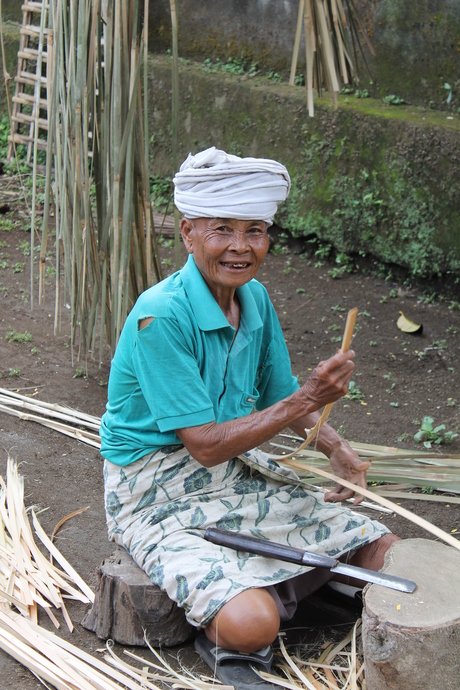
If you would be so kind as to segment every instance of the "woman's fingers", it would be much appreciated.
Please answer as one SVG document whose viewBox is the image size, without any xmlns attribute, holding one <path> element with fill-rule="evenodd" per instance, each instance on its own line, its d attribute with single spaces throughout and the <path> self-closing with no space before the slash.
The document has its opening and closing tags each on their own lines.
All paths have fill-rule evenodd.
<svg viewBox="0 0 460 690">
<path fill-rule="evenodd" d="M 305 394 L 309 400 L 317 404 L 318 408 L 330 403 L 334 402 L 347 393 L 349 384 L 354 370 L 354 351 L 348 351 L 343 353 L 340 351 L 328 360 L 320 362 L 313 372 L 303 388 Z"/>
</svg>

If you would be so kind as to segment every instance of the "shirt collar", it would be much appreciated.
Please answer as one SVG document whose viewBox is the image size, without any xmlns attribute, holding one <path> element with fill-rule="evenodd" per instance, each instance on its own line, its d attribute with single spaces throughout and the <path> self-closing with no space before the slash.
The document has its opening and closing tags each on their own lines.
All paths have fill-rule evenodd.
<svg viewBox="0 0 460 690">
<path fill-rule="evenodd" d="M 208 331 L 231 327 L 211 292 L 195 263 L 193 255 L 189 255 L 188 261 L 180 272 L 181 278 L 199 327 L 202 331 Z M 249 332 L 262 327 L 263 323 L 256 303 L 248 283 L 238 288 L 237 292 L 245 325 Z"/>
</svg>

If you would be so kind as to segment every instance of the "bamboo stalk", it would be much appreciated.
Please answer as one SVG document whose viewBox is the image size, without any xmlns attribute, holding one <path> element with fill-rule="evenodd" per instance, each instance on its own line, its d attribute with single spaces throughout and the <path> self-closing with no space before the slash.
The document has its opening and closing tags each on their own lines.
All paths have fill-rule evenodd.
<svg viewBox="0 0 460 690">
<path fill-rule="evenodd" d="M 291 65 L 289 84 L 293 86 L 295 82 L 295 77 L 297 65 L 300 43 L 305 0 L 299 0 L 299 5 L 294 44 Z"/>
</svg>

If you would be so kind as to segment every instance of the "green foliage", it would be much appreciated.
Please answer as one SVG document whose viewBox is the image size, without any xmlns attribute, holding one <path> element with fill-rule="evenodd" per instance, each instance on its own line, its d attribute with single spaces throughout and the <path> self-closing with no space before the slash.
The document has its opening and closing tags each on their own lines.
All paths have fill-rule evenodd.
<svg viewBox="0 0 460 690">
<path fill-rule="evenodd" d="M 246 74 L 253 76 L 258 73 L 258 66 L 256 62 L 249 63 L 244 57 L 236 58 L 229 57 L 226 63 L 218 59 L 214 62 L 209 58 L 206 59 L 203 64 L 203 70 L 210 73 L 223 72 L 229 74 L 239 75 Z"/>
<path fill-rule="evenodd" d="M 164 213 L 172 209 L 173 187 L 172 179 L 167 177 L 163 177 L 159 175 L 150 176 L 150 190 L 151 198 L 155 207 L 160 211 Z"/>
<path fill-rule="evenodd" d="M 29 256 L 30 254 L 30 245 L 29 241 L 25 240 L 20 242 L 19 243 L 17 247 L 18 250 L 22 251 L 23 255 L 25 256 Z"/>
<path fill-rule="evenodd" d="M 350 381 L 349 388 L 347 395 L 344 397 L 346 397 L 352 400 L 356 400 L 360 401 L 364 398 L 364 394 L 357 385 L 355 381 Z"/>
<path fill-rule="evenodd" d="M 9 326 L 6 333 L 5 338 L 8 342 L 17 342 L 21 343 L 26 342 L 30 342 L 32 339 L 32 334 L 27 330 L 23 333 L 18 332 L 10 326 Z"/>
<path fill-rule="evenodd" d="M 433 443 L 437 445 L 450 443 L 459 435 L 450 431 L 446 431 L 445 423 L 434 427 L 434 419 L 429 416 L 425 416 L 423 419 L 420 430 L 414 435 L 414 440 L 418 443 L 423 443 L 425 448 L 430 449 Z"/>
<path fill-rule="evenodd" d="M 78 368 L 75 370 L 75 374 L 73 376 L 74 379 L 79 378 L 86 378 L 86 373 L 84 368 Z"/>
<path fill-rule="evenodd" d="M 392 94 L 383 98 L 383 102 L 388 105 L 401 105 L 405 103 L 404 99 L 393 94 Z"/>
</svg>

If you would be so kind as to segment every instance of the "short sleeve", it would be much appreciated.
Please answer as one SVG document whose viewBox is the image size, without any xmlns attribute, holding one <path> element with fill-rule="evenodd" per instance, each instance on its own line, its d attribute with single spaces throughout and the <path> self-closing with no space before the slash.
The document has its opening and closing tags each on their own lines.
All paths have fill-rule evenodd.
<svg viewBox="0 0 460 690">
<path fill-rule="evenodd" d="M 165 432 L 181 428 L 196 426 L 216 421 L 212 402 L 207 392 L 200 374 L 193 334 L 182 331 L 177 322 L 172 318 L 159 317 L 154 319 L 148 326 L 137 332 L 133 356 L 133 364 L 142 392 L 160 432 Z"/>
</svg>

